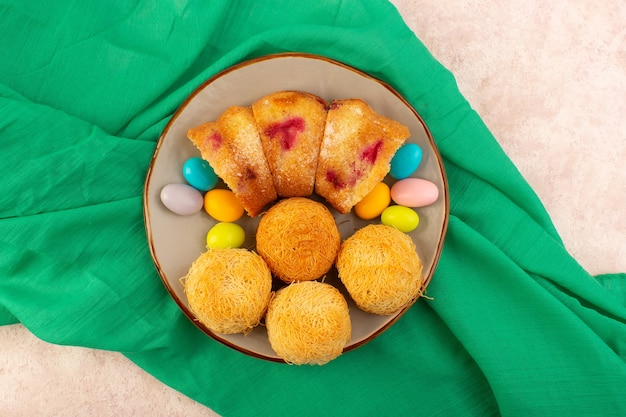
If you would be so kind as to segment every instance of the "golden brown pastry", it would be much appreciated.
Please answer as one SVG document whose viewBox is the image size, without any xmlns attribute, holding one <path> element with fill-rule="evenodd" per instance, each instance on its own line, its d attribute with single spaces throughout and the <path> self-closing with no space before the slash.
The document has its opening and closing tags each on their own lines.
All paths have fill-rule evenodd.
<svg viewBox="0 0 626 417">
<path fill-rule="evenodd" d="M 269 305 L 265 321 L 270 344 L 276 353 L 288 363 L 300 365 L 306 364 L 313 365 L 322 365 L 339 356 L 350 339 L 351 335 L 351 322 L 347 302 L 341 293 L 331 285 L 315 281 L 306 281 L 292 284 L 279 290 L 271 301 Z"/>
<path fill-rule="evenodd" d="M 258 226 L 256 236 L 256 250 L 267 263 L 271 270 L 277 277 L 286 282 L 314 280 L 321 277 L 329 271 L 335 261 L 341 242 L 341 237 L 333 216 L 328 208 L 321 203 L 302 197 L 293 197 L 280 201 L 263 214 Z"/>
<path fill-rule="evenodd" d="M 422 264 L 411 237 L 393 227 L 380 224 L 371 224 L 361 229 L 342 243 L 336 264 L 339 276 L 351 297 L 360 309 L 370 313 L 384 315 L 392 314 L 412 304 L 421 294 L 423 285 Z"/>
<path fill-rule="evenodd" d="M 264 153 L 271 171 L 278 196 L 284 197 L 307 196 L 313 194 L 319 151 L 326 121 L 327 103 L 319 97 L 308 93 L 295 91 L 279 91 L 263 97 L 252 104 L 252 109 L 258 128 Z"/>
<path fill-rule="evenodd" d="M 186 277 L 182 280 L 190 308 L 200 322 L 213 332 L 221 334 L 247 333 L 258 325 L 266 310 L 271 296 L 272 277 L 269 269 L 261 257 L 255 253 L 244 249 L 210 249 L 198 258 L 191 266 Z"/>
<path fill-rule="evenodd" d="M 187 136 L 201 152 L 202 158 L 209 162 L 215 172 L 235 194 L 249 215 L 253 217 L 260 213 L 267 204 L 276 200 L 277 196 L 271 174 L 266 160 L 264 156 L 258 130 L 250 107 L 232 106 L 225 110 L 216 121 L 206 123 L 188 130 Z"/>
<path fill-rule="evenodd" d="M 352 207 L 369 193 L 375 185 L 384 179 L 390 169 L 390 161 L 395 153 L 410 135 L 409 129 L 398 122 L 377 114 L 367 103 L 360 99 L 333 100 L 328 112 L 324 136 L 321 147 L 316 175 L 315 191 L 324 198 L 341 213 L 348 213 Z"/>
</svg>

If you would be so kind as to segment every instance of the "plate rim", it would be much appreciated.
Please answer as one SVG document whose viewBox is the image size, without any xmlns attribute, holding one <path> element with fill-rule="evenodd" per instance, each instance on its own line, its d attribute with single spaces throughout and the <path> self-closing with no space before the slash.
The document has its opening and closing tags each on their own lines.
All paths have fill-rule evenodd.
<svg viewBox="0 0 626 417">
<path fill-rule="evenodd" d="M 150 223 L 150 208 L 148 202 L 148 192 L 155 163 L 170 128 L 174 122 L 196 96 L 212 83 L 231 72 L 262 62 L 270 60 L 289 58 L 303 58 L 323 61 L 343 68 L 365 78 L 373 81 L 385 88 L 404 104 L 413 114 L 422 126 L 436 158 L 443 185 L 441 192 L 444 215 L 438 242 L 433 258 L 432 264 L 427 274 L 422 285 L 424 292 L 431 281 L 438 266 L 447 234 L 450 210 L 449 186 L 442 156 L 430 131 L 424 120 L 407 99 L 388 83 L 358 68 L 333 58 L 321 55 L 303 52 L 284 52 L 280 53 L 268 54 L 241 61 L 222 70 L 211 76 L 195 88 L 178 107 L 167 122 L 158 139 L 149 164 L 143 190 L 143 214 L 144 226 L 152 260 L 156 270 L 171 299 L 175 302 L 186 317 L 204 333 L 218 342 L 234 350 L 252 357 L 273 362 L 286 363 L 282 358 L 269 356 L 247 349 L 228 340 L 213 332 L 198 320 L 190 309 L 176 294 L 160 265 L 154 245 Z M 418 298 L 399 311 L 386 323 L 363 339 L 345 346 L 342 353 L 353 350 L 373 340 L 392 326 L 424 295 L 423 291 Z"/>
</svg>

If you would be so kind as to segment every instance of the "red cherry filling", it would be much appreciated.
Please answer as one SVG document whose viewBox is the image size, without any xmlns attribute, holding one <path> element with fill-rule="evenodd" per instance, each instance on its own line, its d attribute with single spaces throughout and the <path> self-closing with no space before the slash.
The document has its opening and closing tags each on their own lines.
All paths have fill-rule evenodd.
<svg viewBox="0 0 626 417">
<path fill-rule="evenodd" d="M 369 165 L 374 165 L 383 146 L 383 140 L 379 140 L 362 149 L 359 155 L 359 159 L 350 163 L 350 173 L 347 178 L 341 178 L 341 175 L 337 171 L 330 169 L 326 171 L 326 180 L 332 184 L 335 189 L 339 190 L 345 188 L 346 186 L 353 187 L 365 174 L 370 169 Z"/>
<path fill-rule="evenodd" d="M 245 181 L 251 181 L 256 179 L 257 177 L 257 176 L 253 169 L 249 167 L 246 167 L 245 174 L 244 172 L 243 179 Z"/>
<path fill-rule="evenodd" d="M 369 145 L 365 148 L 363 150 L 360 155 L 360 159 L 371 164 L 374 164 L 383 145 L 383 140 L 379 140 L 374 143 Z"/>
<path fill-rule="evenodd" d="M 264 133 L 272 139 L 280 139 L 281 150 L 290 150 L 295 145 L 297 134 L 305 130 L 305 122 L 303 118 L 299 117 L 293 117 L 280 122 L 270 125 Z"/>
<path fill-rule="evenodd" d="M 330 169 L 326 171 L 326 180 L 332 184 L 335 189 L 340 190 L 347 186 L 354 187 L 358 181 L 362 178 L 364 173 L 362 169 L 356 167 L 356 163 L 352 162 L 350 165 L 351 167 L 351 171 L 350 175 L 346 178 L 341 178 L 341 175 L 334 170 Z"/>
<path fill-rule="evenodd" d="M 341 189 L 345 188 L 346 184 L 339 177 L 339 176 L 337 172 L 331 169 L 328 169 L 326 173 L 326 180 L 332 184 L 335 189 Z"/>
<path fill-rule="evenodd" d="M 214 150 L 217 150 L 221 145 L 223 140 L 221 135 L 216 131 L 215 131 L 205 138 L 205 142 L 204 146 L 207 147 L 210 143 L 210 147 Z"/>
</svg>

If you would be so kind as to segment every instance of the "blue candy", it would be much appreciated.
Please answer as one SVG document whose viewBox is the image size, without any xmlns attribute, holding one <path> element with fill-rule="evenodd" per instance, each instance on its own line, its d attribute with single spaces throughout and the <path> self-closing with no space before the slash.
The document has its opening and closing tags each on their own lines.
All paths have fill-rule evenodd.
<svg viewBox="0 0 626 417">
<path fill-rule="evenodd" d="M 397 180 L 406 178 L 413 174 L 417 169 L 422 159 L 422 149 L 417 144 L 409 143 L 400 147 L 392 159 L 390 165 L 391 166 L 389 175 Z"/>
<path fill-rule="evenodd" d="M 186 181 L 193 187 L 201 191 L 207 191 L 214 188 L 217 184 L 218 178 L 213 169 L 208 162 L 199 157 L 193 157 L 186 161 L 183 166 L 183 175 Z"/>
</svg>

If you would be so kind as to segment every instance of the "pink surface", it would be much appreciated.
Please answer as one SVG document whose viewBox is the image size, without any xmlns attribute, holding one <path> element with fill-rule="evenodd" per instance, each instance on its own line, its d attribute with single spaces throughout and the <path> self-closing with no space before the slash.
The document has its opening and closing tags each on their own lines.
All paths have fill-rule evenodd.
<svg viewBox="0 0 626 417">
<path fill-rule="evenodd" d="M 427 0 L 393 0 L 406 22 L 437 58 L 456 75 L 459 87 L 544 203 L 571 254 L 592 274 L 626 271 L 626 169 L 626 25 L 626 3 L 620 0 L 608 0 L 600 4 L 591 0 L 554 0 L 548 3 L 541 1 L 488 0 L 483 2 Z M 141 370 L 120 354 L 80 348 L 53 346 L 38 340 L 20 325 L 0 327 L 0 415 L 5 416 L 169 416 L 216 416 L 213 412 L 165 386 Z"/>
</svg>

